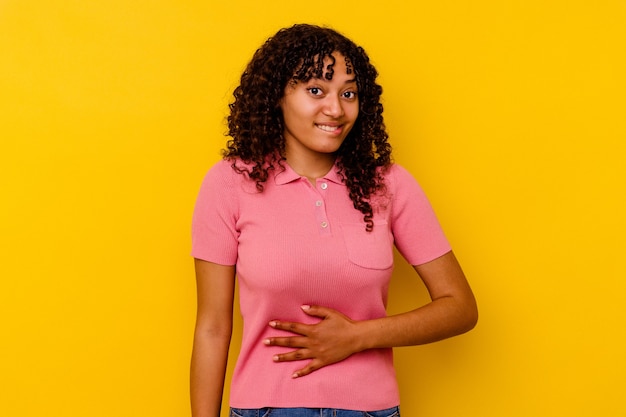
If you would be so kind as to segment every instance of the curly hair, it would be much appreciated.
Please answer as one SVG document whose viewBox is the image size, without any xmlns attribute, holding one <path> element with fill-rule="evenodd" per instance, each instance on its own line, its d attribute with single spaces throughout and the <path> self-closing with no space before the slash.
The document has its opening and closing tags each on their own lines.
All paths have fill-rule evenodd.
<svg viewBox="0 0 626 417">
<path fill-rule="evenodd" d="M 377 73 L 364 49 L 334 30 L 307 24 L 298 24 L 280 30 L 257 50 L 241 76 L 240 85 L 233 91 L 234 101 L 230 105 L 230 114 L 227 119 L 229 140 L 223 152 L 224 159 L 231 160 L 233 169 L 255 181 L 257 189 L 261 192 L 270 172 L 278 167 L 284 169 L 282 162 L 285 158 L 284 122 L 279 104 L 289 82 L 306 82 L 313 78 L 332 78 L 332 67 L 324 69 L 324 59 L 328 57 L 334 62 L 333 52 L 345 56 L 347 74 L 354 72 L 359 96 L 359 114 L 352 129 L 336 153 L 336 163 L 340 174 L 355 208 L 363 213 L 367 232 L 373 229 L 373 208 L 370 200 L 375 193 L 384 189 L 383 173 L 391 163 L 391 148 L 383 119 L 383 107 L 380 101 L 382 87 L 376 83 Z M 246 165 L 237 165 L 238 160 Z"/>
</svg>

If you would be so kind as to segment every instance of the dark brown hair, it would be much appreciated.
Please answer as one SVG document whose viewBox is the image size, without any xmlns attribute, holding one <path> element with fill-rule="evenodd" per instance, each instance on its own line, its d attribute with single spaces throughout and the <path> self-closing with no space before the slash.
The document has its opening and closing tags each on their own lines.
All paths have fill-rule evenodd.
<svg viewBox="0 0 626 417">
<path fill-rule="evenodd" d="M 380 101 L 382 87 L 376 83 L 377 73 L 365 51 L 349 39 L 334 30 L 306 24 L 299 24 L 279 31 L 256 51 L 241 77 L 240 84 L 234 91 L 234 101 L 230 105 L 230 114 L 228 118 L 228 134 L 231 138 L 223 152 L 224 158 L 233 162 L 233 168 L 256 182 L 257 189 L 261 191 L 270 171 L 281 165 L 285 154 L 284 125 L 279 103 L 289 82 L 305 82 L 312 78 L 332 78 L 332 67 L 323 68 L 324 57 L 335 61 L 331 54 L 337 52 L 346 58 L 347 72 L 355 75 L 358 90 L 359 114 L 354 126 L 336 153 L 338 168 L 355 208 L 363 213 L 367 231 L 371 231 L 373 227 L 373 210 L 369 200 L 375 192 L 384 189 L 383 170 L 391 164 L 391 150 L 383 120 L 383 107 Z M 237 164 L 238 159 L 246 165 Z"/>
</svg>

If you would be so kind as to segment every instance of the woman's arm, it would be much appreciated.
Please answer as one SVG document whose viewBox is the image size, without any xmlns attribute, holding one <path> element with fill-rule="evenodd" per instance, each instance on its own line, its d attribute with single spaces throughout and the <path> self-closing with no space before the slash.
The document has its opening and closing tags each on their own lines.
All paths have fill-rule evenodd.
<svg viewBox="0 0 626 417">
<path fill-rule="evenodd" d="M 414 267 L 426 286 L 432 301 L 424 306 L 408 312 L 378 319 L 362 321 L 354 321 L 335 310 L 319 306 L 304 306 L 303 310 L 308 314 L 322 318 L 322 322 L 312 325 L 274 320 L 269 325 L 275 328 L 290 331 L 298 335 L 290 337 L 278 337 L 267 339 L 264 343 L 271 345 L 293 347 L 294 351 L 274 356 L 275 361 L 290 361 L 310 359 L 309 363 L 302 369 L 294 373 L 293 377 L 301 377 L 325 366 L 342 360 L 354 353 L 368 349 L 425 344 L 454 336 L 468 331 L 474 327 L 477 321 L 478 313 L 475 298 L 462 270 L 453 253 L 448 253 L 428 263 Z"/>
<path fill-rule="evenodd" d="M 462 334 L 472 329 L 477 324 L 478 314 L 476 302 L 472 291 L 458 262 L 452 251 L 447 254 L 428 263 L 414 267 L 426 286 L 432 301 L 424 306 L 412 311 L 394 316 L 364 323 L 364 333 L 378 336 L 369 341 L 365 340 L 364 348 L 403 346 L 426 344 Z"/>
<path fill-rule="evenodd" d="M 192 417 L 219 417 L 220 411 L 228 353 L 232 330 L 233 306 L 235 279 L 235 267 L 221 265 L 196 259 L 195 264 L 197 287 L 197 313 L 190 373 L 190 392 L 192 413 Z"/>
</svg>

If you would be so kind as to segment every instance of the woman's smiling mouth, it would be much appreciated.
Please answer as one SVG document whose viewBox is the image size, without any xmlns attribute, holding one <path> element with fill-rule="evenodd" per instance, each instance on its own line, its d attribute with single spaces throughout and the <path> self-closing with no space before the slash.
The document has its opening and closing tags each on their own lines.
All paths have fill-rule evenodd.
<svg viewBox="0 0 626 417">
<path fill-rule="evenodd" d="M 322 124 L 315 124 L 316 127 L 326 132 L 337 133 L 341 131 L 343 125 L 336 125 L 334 126 Z"/>
</svg>

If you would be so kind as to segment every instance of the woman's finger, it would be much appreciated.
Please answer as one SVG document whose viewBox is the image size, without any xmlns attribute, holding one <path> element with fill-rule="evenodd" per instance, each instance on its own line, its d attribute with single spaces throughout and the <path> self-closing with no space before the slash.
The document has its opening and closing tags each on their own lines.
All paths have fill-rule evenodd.
<svg viewBox="0 0 626 417">
<path fill-rule="evenodd" d="M 298 361 L 302 360 L 311 359 L 311 353 L 306 349 L 299 349 L 293 351 L 281 354 L 276 354 L 271 358 L 275 362 L 283 362 Z"/>
<path fill-rule="evenodd" d="M 307 338 L 299 336 L 293 336 L 289 337 L 273 337 L 264 339 L 263 343 L 268 346 L 276 346 L 298 348 L 304 348 L 308 347 L 307 344 Z"/>
<path fill-rule="evenodd" d="M 302 335 L 307 335 L 308 333 L 307 331 L 310 327 L 310 325 L 294 322 L 282 322 L 278 320 L 273 320 L 269 322 L 269 326 L 275 329 L 283 330 Z"/>
</svg>

